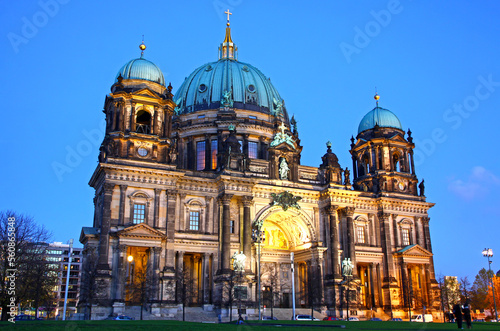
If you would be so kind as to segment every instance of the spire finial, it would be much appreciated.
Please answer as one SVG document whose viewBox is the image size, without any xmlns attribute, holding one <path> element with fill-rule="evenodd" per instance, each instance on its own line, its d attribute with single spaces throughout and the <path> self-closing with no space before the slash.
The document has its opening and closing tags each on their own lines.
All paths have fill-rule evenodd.
<svg viewBox="0 0 500 331">
<path fill-rule="evenodd" d="M 237 60 L 237 57 L 236 55 L 237 49 L 236 45 L 233 42 L 231 36 L 231 32 L 230 23 L 229 19 L 232 14 L 228 9 L 223 13 L 227 14 L 227 23 L 225 38 L 222 44 L 220 45 L 219 50 L 219 59 L 223 59 L 225 58 Z"/>
<path fill-rule="evenodd" d="M 379 106 L 378 101 L 380 98 L 380 97 L 377 92 L 377 88 L 375 86 L 376 92 L 374 98 L 376 101 L 376 107 L 377 107 Z"/>
<path fill-rule="evenodd" d="M 146 49 L 146 45 L 144 43 L 144 35 L 142 35 L 142 42 L 139 47 L 141 51 L 141 58 L 143 58 L 144 50 Z"/>
<path fill-rule="evenodd" d="M 224 13 L 227 14 L 227 24 L 228 28 L 230 25 L 230 16 L 228 15 L 232 15 L 232 12 L 231 14 L 228 8 Z"/>
</svg>

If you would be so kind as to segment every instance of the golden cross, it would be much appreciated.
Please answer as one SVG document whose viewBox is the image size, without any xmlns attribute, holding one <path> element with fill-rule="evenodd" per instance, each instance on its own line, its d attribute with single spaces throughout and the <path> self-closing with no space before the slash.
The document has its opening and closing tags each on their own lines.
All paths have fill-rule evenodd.
<svg viewBox="0 0 500 331">
<path fill-rule="evenodd" d="M 284 130 L 285 132 L 286 127 L 282 121 L 281 124 L 279 127 L 281 130 L 282 135 L 284 135 Z"/>
<path fill-rule="evenodd" d="M 229 9 L 223 13 L 227 14 L 227 22 L 229 25 L 229 15 L 232 15 L 232 13 L 230 13 Z"/>
</svg>

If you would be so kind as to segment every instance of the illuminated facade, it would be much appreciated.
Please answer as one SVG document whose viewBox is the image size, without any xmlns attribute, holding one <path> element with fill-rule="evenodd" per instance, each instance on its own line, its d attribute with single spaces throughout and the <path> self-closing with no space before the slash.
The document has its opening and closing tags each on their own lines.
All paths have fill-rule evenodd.
<svg viewBox="0 0 500 331">
<path fill-rule="evenodd" d="M 301 147 L 296 121 L 289 117 L 283 99 L 267 77 L 252 65 L 238 61 L 228 21 L 225 38 L 219 49 L 219 60 L 200 66 L 189 75 L 174 95 L 157 66 L 142 57 L 131 61 L 120 70 L 105 102 L 106 132 L 99 157 L 99 163 L 89 183 L 96 191 L 93 227 L 83 227 L 80 239 L 88 256 L 96 251 L 100 283 L 106 284 L 99 292 L 98 306 L 92 310 L 95 318 L 104 318 L 113 313 L 122 313 L 140 301 L 133 290 L 139 281 L 147 285 L 147 302 L 153 315 L 165 318 L 175 316 L 179 303 L 225 310 L 228 300 L 227 285 L 232 274 L 231 255 L 241 251 L 247 256 L 245 272 L 240 283 L 246 294 L 242 302 L 247 315 L 256 315 L 257 289 L 257 244 L 252 238 L 252 230 L 261 226 L 263 232 L 261 261 L 262 271 L 263 305 L 288 308 L 292 306 L 292 291 L 290 253 L 295 255 L 295 286 L 297 307 L 315 307 L 324 314 L 345 316 L 348 292 L 350 312 L 359 316 L 404 317 L 409 305 L 418 310 L 424 303 L 428 310 L 439 309 L 427 210 L 434 205 L 425 201 L 423 182 L 419 186 L 413 162 L 413 143 L 410 131 L 406 134 L 396 116 L 378 105 L 362 119 L 356 139 L 351 138 L 352 182 L 349 169 L 341 167 L 329 144 L 319 167 L 301 165 Z M 343 258 L 350 258 L 354 265 L 352 281 L 345 282 L 340 269 Z M 186 280 L 189 284 L 189 298 L 184 297 Z"/>
</svg>

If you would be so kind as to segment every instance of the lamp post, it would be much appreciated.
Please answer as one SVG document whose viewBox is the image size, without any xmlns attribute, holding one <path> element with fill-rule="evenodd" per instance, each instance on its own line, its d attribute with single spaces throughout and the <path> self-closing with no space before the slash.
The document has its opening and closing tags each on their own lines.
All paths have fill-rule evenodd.
<svg viewBox="0 0 500 331">
<path fill-rule="evenodd" d="M 489 270 L 488 277 L 491 283 L 492 287 L 492 292 L 494 304 L 495 314 L 495 318 L 498 323 L 498 316 L 496 303 L 495 294 L 495 287 L 492 278 L 490 277 L 489 276 L 491 273 L 491 266 L 492 260 L 491 262 L 490 257 L 493 257 L 493 252 L 491 248 L 485 248 L 482 252 L 483 256 L 487 257 Z"/>
<path fill-rule="evenodd" d="M 291 252 L 291 268 L 292 286 L 292 320 L 296 319 L 295 318 L 295 290 L 294 277 L 295 279 L 294 272 L 294 252 Z"/>
<path fill-rule="evenodd" d="M 253 241 L 257 243 L 257 250 L 258 260 L 257 269 L 258 286 L 257 284 L 258 292 L 258 302 L 259 320 L 262 320 L 261 311 L 261 273 L 260 269 L 261 265 L 261 248 L 262 236 L 264 233 L 264 231 L 262 231 L 262 225 L 256 224 L 256 226 L 252 231 L 252 237 Z"/>
<path fill-rule="evenodd" d="M 69 282 L 71 265 L 72 256 L 73 248 L 73 239 L 70 239 L 69 244 L 68 262 L 66 280 L 65 294 L 63 311 L 63 315 L 62 320 L 64 321 L 66 318 L 67 301 L 68 295 Z"/>
</svg>

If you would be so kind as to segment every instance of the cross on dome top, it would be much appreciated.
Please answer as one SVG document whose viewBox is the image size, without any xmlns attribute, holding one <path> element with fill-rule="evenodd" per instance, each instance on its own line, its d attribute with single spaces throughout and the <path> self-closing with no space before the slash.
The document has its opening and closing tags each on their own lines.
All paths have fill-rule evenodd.
<svg viewBox="0 0 500 331">
<path fill-rule="evenodd" d="M 227 14 L 227 26 L 230 26 L 230 16 L 228 15 L 232 15 L 232 12 L 231 14 L 228 8 L 224 13 Z"/>
</svg>

